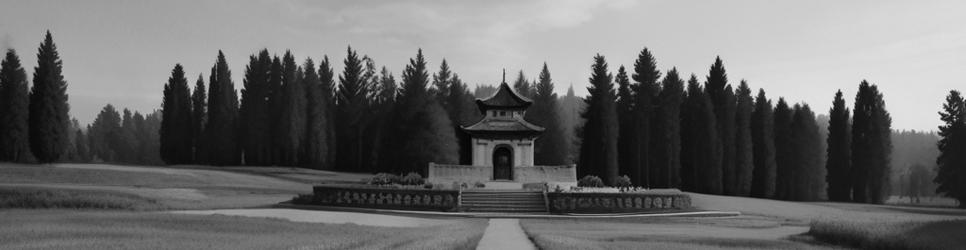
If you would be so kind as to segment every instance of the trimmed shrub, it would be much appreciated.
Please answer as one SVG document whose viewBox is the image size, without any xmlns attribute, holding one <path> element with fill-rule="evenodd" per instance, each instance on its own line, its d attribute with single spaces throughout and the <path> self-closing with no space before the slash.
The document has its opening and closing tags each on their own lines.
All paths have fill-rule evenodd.
<svg viewBox="0 0 966 250">
<path fill-rule="evenodd" d="M 480 182 L 476 182 L 474 185 L 475 188 L 485 188 L 485 183 Z"/>
<path fill-rule="evenodd" d="M 421 175 L 417 173 L 413 172 L 409 172 L 406 176 L 402 177 L 401 182 L 400 184 L 405 185 L 421 185 L 425 183 L 425 181 Z"/>
<path fill-rule="evenodd" d="M 588 175 L 578 180 L 578 186 L 581 187 L 604 187 L 604 183 L 603 183 L 602 179 L 597 176 L 592 175 Z"/>
<path fill-rule="evenodd" d="M 431 183 L 424 183 L 423 186 L 425 189 L 433 189 L 434 187 L 435 186 Z"/>
<path fill-rule="evenodd" d="M 378 173 L 367 181 L 367 184 L 372 185 L 390 185 L 395 184 L 400 182 L 401 178 L 397 175 L 392 174 L 388 173 Z"/>
<path fill-rule="evenodd" d="M 632 184 L 631 179 L 626 175 L 624 175 L 619 177 L 616 181 L 616 185 L 619 189 L 621 192 L 628 190 L 632 187 Z"/>
</svg>

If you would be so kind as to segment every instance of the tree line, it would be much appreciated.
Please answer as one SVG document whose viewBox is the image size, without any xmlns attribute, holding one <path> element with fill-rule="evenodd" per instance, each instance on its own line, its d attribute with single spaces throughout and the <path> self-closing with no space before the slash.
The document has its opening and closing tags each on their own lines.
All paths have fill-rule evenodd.
<svg viewBox="0 0 966 250">
<path fill-rule="evenodd" d="M 762 88 L 754 95 L 747 81 L 730 84 L 722 59 L 716 58 L 703 82 L 693 73 L 686 80 L 674 67 L 664 73 L 658 69 L 652 52 L 645 48 L 638 55 L 632 68 L 628 71 L 622 64 L 613 75 L 604 57 L 597 54 L 591 67 L 589 95 L 585 100 L 588 106 L 582 117 L 587 121 L 579 131 L 581 138 L 579 175 L 598 175 L 613 186 L 619 175 L 628 175 L 636 185 L 654 188 L 675 188 L 704 193 L 795 200 L 830 200 L 882 203 L 890 192 L 891 119 L 877 85 L 861 81 L 851 117 L 840 90 L 836 95 L 830 113 L 827 138 L 823 135 L 814 112 L 807 103 L 790 103 L 780 97 L 774 105 Z"/>
</svg>

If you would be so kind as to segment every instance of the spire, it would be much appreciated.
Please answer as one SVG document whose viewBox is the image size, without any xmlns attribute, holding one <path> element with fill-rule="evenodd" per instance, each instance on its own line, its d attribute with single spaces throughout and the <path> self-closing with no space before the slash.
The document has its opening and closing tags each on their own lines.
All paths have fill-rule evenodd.
<svg viewBox="0 0 966 250">
<path fill-rule="evenodd" d="M 505 68 L 503 68 L 503 72 L 502 83 L 503 83 L 507 82 L 505 80 L 506 72 Z"/>
</svg>

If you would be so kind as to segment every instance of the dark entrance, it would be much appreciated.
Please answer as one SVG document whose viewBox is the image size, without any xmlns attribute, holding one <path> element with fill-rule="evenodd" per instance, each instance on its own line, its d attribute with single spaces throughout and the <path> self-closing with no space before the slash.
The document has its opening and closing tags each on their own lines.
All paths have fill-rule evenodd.
<svg viewBox="0 0 966 250">
<path fill-rule="evenodd" d="M 505 147 L 500 147 L 495 150 L 492 161 L 494 167 L 493 180 L 512 180 L 512 152 L 509 148 Z"/>
</svg>

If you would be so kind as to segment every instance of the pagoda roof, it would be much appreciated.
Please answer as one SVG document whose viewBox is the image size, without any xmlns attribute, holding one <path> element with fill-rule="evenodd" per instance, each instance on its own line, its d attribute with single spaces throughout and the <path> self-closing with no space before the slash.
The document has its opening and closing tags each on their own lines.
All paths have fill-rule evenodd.
<svg viewBox="0 0 966 250">
<path fill-rule="evenodd" d="M 532 100 L 517 93 L 505 82 L 502 82 L 496 91 L 491 96 L 484 99 L 477 99 L 476 102 L 482 112 L 489 109 L 526 109 L 532 104 Z"/>
<path fill-rule="evenodd" d="M 482 134 L 514 134 L 537 135 L 543 132 L 545 128 L 536 125 L 528 122 L 521 118 L 491 117 L 484 117 L 483 119 L 473 125 L 462 127 L 467 133 L 475 135 Z"/>
</svg>

